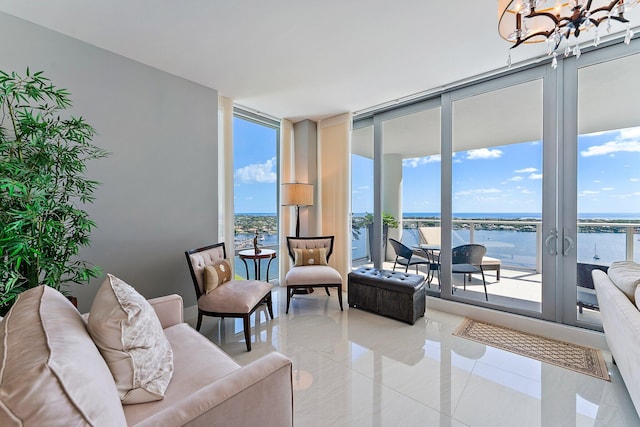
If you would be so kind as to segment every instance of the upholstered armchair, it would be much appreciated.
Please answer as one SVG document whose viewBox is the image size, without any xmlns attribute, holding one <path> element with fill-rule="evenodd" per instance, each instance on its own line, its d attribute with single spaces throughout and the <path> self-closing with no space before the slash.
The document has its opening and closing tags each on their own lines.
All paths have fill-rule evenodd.
<svg viewBox="0 0 640 427">
<path fill-rule="evenodd" d="M 287 245 L 289 255 L 295 264 L 286 275 L 285 280 L 287 291 L 287 302 L 286 313 L 288 314 L 291 299 L 296 290 L 325 287 L 326 294 L 330 296 L 329 287 L 337 288 L 340 309 L 343 310 L 342 297 L 342 277 L 335 269 L 327 264 L 333 249 L 334 236 L 310 237 L 294 237 L 288 236 Z"/>
<path fill-rule="evenodd" d="M 185 254 L 197 296 L 198 316 L 196 330 L 200 330 L 203 316 L 242 318 L 247 351 L 251 351 L 250 316 L 262 303 L 266 303 L 269 314 L 273 320 L 272 300 L 271 295 L 272 285 L 266 282 L 257 280 L 234 280 L 231 264 L 234 260 L 228 260 L 224 243 L 217 243 L 204 247 L 186 251 Z"/>
</svg>

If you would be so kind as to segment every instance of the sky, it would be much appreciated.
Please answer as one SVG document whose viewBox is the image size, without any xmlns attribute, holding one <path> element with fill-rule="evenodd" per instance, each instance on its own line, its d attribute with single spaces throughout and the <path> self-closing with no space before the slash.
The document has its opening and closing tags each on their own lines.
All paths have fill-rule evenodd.
<svg viewBox="0 0 640 427">
<path fill-rule="evenodd" d="M 453 213 L 542 213 L 542 144 L 538 141 L 471 150 L 454 154 L 452 183 L 453 193 Z M 640 213 L 640 127 L 579 136 L 578 147 L 578 212 L 585 213 Z M 430 156 L 403 160 L 402 212 L 440 212 L 440 156 Z M 371 160 L 353 155 L 353 212 L 371 212 L 373 208 L 373 168 Z"/>
<path fill-rule="evenodd" d="M 276 213 L 277 203 L 277 130 L 266 126 L 257 124 L 234 116 L 233 126 L 234 138 L 234 212 L 239 213 Z"/>
<path fill-rule="evenodd" d="M 453 212 L 522 213 L 540 213 L 542 208 L 542 144 L 538 141 L 485 148 L 455 153 L 453 160 Z M 588 213 L 640 213 L 640 127 L 580 136 L 578 143 L 578 211 Z M 277 130 L 234 117 L 234 157 L 235 213 L 277 213 L 276 197 L 277 185 Z M 403 160 L 402 212 L 440 212 L 440 156 L 431 156 Z M 372 160 L 352 155 L 352 203 L 354 213 L 373 211 L 373 171 Z"/>
</svg>

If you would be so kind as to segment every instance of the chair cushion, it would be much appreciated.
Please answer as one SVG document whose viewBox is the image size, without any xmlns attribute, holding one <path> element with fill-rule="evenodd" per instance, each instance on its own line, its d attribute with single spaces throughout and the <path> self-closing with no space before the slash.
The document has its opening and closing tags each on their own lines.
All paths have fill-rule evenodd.
<svg viewBox="0 0 640 427">
<path fill-rule="evenodd" d="M 237 313 L 239 314 L 248 313 L 270 292 L 273 286 L 267 282 L 254 280 L 232 280 L 217 287 L 214 291 L 207 294 L 203 294 L 198 300 L 198 308 L 203 311 L 219 313 Z"/>
<path fill-rule="evenodd" d="M 630 261 L 617 261 L 612 263 L 608 270 L 608 275 L 611 281 L 635 304 L 635 293 L 636 289 L 640 283 L 640 264 Z"/>
<path fill-rule="evenodd" d="M 125 426 L 126 424 L 117 390 L 108 367 L 92 340 L 79 313 L 63 294 L 47 286 L 39 286 L 22 293 L 0 324 L 0 425 L 5 426 L 89 425 L 98 426 Z"/>
<path fill-rule="evenodd" d="M 495 265 L 501 265 L 501 260 L 496 258 L 485 256 L 482 259 L 482 266 Z"/>
<path fill-rule="evenodd" d="M 204 293 L 204 270 L 205 266 L 210 265 L 225 259 L 225 255 L 224 246 L 220 245 L 212 248 L 194 253 L 188 255 L 190 263 L 193 269 L 198 287 L 201 293 Z"/>
<path fill-rule="evenodd" d="M 222 261 L 218 261 L 211 265 L 204 266 L 204 283 L 205 293 L 209 293 L 219 286 L 221 284 L 227 282 L 231 280 L 231 269 L 230 264 L 228 260 L 224 260 Z"/>
<path fill-rule="evenodd" d="M 327 248 L 308 249 L 304 249 L 294 248 L 293 250 L 294 252 L 295 266 L 322 265 L 327 265 Z"/>
<path fill-rule="evenodd" d="M 333 268 L 329 266 L 311 266 L 293 267 L 286 275 L 285 280 L 286 286 L 305 285 L 339 284 L 342 283 L 342 278 L 338 272 Z"/>
<path fill-rule="evenodd" d="M 172 349 L 163 331 L 159 320 L 149 302 L 132 287 L 116 277 L 109 274 L 96 295 L 91 309 L 87 327 L 96 345 L 105 359 L 114 378 L 123 404 L 143 403 L 162 399 L 173 373 L 173 354 Z"/>
</svg>

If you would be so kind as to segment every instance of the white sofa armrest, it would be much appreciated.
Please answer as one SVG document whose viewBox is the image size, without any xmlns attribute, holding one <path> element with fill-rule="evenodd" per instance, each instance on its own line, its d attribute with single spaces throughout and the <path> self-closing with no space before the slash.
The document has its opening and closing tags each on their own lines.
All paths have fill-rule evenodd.
<svg viewBox="0 0 640 427">
<path fill-rule="evenodd" d="M 166 296 L 150 299 L 148 301 L 154 309 L 161 323 L 163 330 L 171 326 L 184 322 L 183 307 L 183 300 L 181 296 L 176 294 L 172 294 Z"/>
<path fill-rule="evenodd" d="M 272 352 L 216 381 L 185 397 L 178 402 L 135 425 L 137 427 L 167 427 L 174 426 L 209 427 L 247 426 L 274 427 L 282 427 L 293 426 L 293 404 L 292 361 L 280 353 Z"/>
</svg>

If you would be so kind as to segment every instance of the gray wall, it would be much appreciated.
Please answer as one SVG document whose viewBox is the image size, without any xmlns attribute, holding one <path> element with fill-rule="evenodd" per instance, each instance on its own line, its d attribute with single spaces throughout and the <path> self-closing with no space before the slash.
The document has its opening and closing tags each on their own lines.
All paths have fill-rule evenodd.
<svg viewBox="0 0 640 427">
<path fill-rule="evenodd" d="M 217 91 L 207 88 L 0 12 L 0 69 L 24 74 L 27 66 L 33 71 L 43 70 L 56 86 L 69 89 L 74 105 L 71 113 L 82 116 L 99 132 L 93 142 L 112 153 L 109 158 L 92 162 L 88 175 L 104 184 L 97 190 L 95 203 L 86 207 L 97 224 L 90 248 L 83 250 L 81 257 L 126 281 L 148 298 L 173 293 L 182 294 L 186 306 L 195 305 L 195 296 L 184 255 L 185 250 L 214 242 L 217 235 L 217 138 L 218 130 Z M 73 294 L 78 297 L 80 311 L 88 311 L 103 277 L 86 286 L 73 286 Z"/>
</svg>

